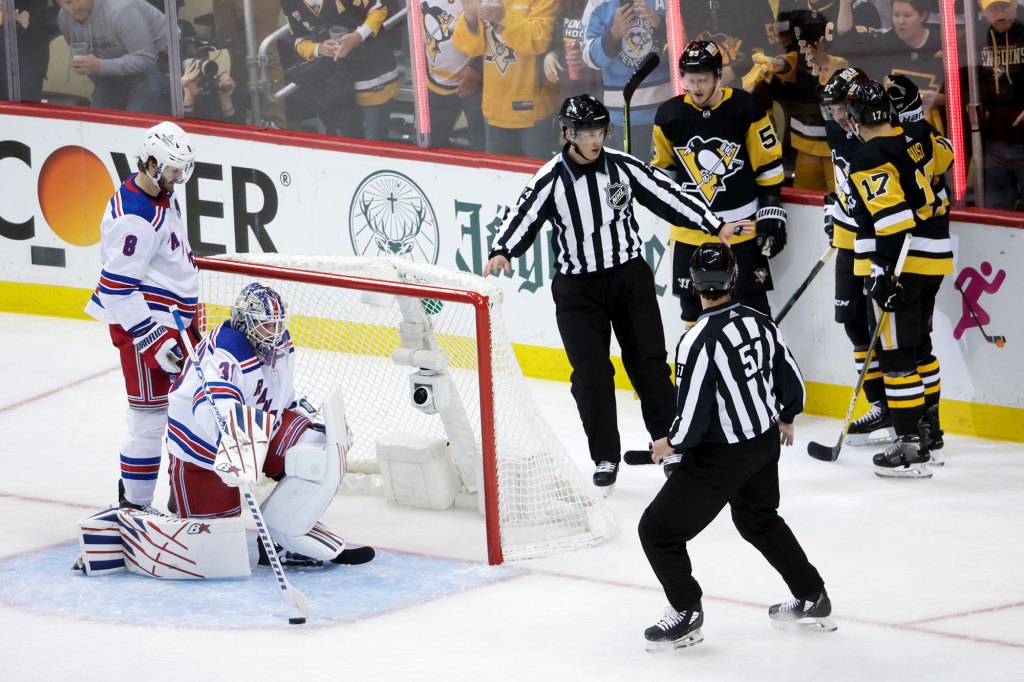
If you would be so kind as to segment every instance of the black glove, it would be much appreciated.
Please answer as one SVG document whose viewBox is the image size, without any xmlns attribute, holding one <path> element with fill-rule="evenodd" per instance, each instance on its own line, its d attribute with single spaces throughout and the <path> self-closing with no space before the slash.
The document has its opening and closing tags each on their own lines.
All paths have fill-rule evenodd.
<svg viewBox="0 0 1024 682">
<path fill-rule="evenodd" d="M 877 259 L 871 263 L 871 271 L 868 279 L 869 293 L 876 302 L 884 311 L 893 312 L 902 299 L 903 288 L 894 275 L 892 265 L 888 262 Z"/>
<path fill-rule="evenodd" d="M 889 85 L 886 89 L 895 111 L 901 122 L 907 123 L 923 120 L 923 108 L 918 87 L 906 76 L 899 74 L 894 74 L 887 78 Z"/>
<path fill-rule="evenodd" d="M 823 228 L 831 244 L 834 238 L 834 219 L 833 214 L 834 206 L 838 201 L 838 196 L 834 193 L 830 193 L 824 197 L 824 221 Z"/>
<path fill-rule="evenodd" d="M 755 227 L 757 235 L 757 243 L 763 254 L 771 258 L 775 256 L 782 251 L 786 244 L 787 236 L 786 226 L 787 222 L 787 214 L 785 209 L 780 206 L 762 206 L 755 215 Z"/>
</svg>

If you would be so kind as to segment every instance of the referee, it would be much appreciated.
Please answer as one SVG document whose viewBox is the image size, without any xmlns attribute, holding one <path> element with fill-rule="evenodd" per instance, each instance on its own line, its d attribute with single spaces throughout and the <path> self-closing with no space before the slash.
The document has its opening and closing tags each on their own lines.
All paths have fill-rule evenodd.
<svg viewBox="0 0 1024 682">
<path fill-rule="evenodd" d="M 651 270 L 642 257 L 642 241 L 632 206 L 633 199 L 672 224 L 687 225 L 723 239 L 735 233 L 753 233 L 751 221 L 724 223 L 700 202 L 683 193 L 660 172 L 628 154 L 603 148 L 610 128 L 609 112 L 601 102 L 588 94 L 565 99 L 559 114 L 565 142 L 562 152 L 544 165 L 527 185 L 496 237 L 483 273 L 510 272 L 509 259 L 525 254 L 547 221 L 553 225 L 552 244 L 557 272 L 552 283 L 557 325 L 572 369 L 571 385 L 595 466 L 594 485 L 604 487 L 615 483 L 622 451 L 617 426 L 613 367 L 609 356 L 612 331 L 621 345 L 623 365 L 641 401 L 642 414 L 652 441 L 665 437 L 672 422 L 673 387 L 669 377 L 665 339 Z"/>
<path fill-rule="evenodd" d="M 666 438 L 654 442 L 653 457 L 656 462 L 681 452 L 683 457 L 641 518 L 638 534 L 645 553 L 670 602 L 662 619 L 645 631 L 648 652 L 690 646 L 703 640 L 702 590 L 692 575 L 686 544 L 711 523 L 727 503 L 731 506 L 732 519 L 741 536 L 753 545 L 783 577 L 795 599 L 769 608 L 773 625 L 827 632 L 837 629 L 830 619 L 831 606 L 820 576 L 777 511 L 780 500 L 778 473 L 780 444 L 791 445 L 794 439 L 793 419 L 803 408 L 805 394 L 801 374 L 779 331 L 768 316 L 731 300 L 737 274 L 737 260 L 732 251 L 720 243 L 701 244 L 691 258 L 691 276 L 704 310 L 697 322 L 679 341 L 676 359 L 678 414 Z"/>
</svg>

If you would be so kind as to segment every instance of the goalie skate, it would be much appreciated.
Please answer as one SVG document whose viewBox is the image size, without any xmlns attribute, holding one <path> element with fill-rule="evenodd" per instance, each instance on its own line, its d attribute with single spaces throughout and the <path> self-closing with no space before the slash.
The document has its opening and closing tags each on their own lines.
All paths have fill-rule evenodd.
<svg viewBox="0 0 1024 682">
<path fill-rule="evenodd" d="M 896 439 L 896 435 L 887 406 L 881 403 L 873 403 L 867 413 L 852 422 L 847 433 L 845 443 L 852 446 L 885 445 L 893 443 Z"/>
<path fill-rule="evenodd" d="M 770 606 L 769 615 L 773 626 L 779 629 L 813 632 L 832 632 L 837 630 L 837 626 L 831 618 L 831 604 L 826 592 L 823 588 L 817 593 L 803 599 L 792 599 L 786 602 Z"/>
</svg>

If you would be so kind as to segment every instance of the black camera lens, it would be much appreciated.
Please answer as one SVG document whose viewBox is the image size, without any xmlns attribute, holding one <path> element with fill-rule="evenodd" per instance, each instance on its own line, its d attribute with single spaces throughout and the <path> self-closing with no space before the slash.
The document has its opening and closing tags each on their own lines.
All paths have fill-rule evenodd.
<svg viewBox="0 0 1024 682">
<path fill-rule="evenodd" d="M 209 59 L 201 61 L 200 66 L 200 70 L 203 76 L 207 78 L 216 78 L 219 72 L 219 66 L 216 61 Z"/>
<path fill-rule="evenodd" d="M 416 405 L 421 406 L 428 402 L 430 396 L 430 392 L 425 386 L 417 386 L 413 393 L 413 400 Z"/>
</svg>

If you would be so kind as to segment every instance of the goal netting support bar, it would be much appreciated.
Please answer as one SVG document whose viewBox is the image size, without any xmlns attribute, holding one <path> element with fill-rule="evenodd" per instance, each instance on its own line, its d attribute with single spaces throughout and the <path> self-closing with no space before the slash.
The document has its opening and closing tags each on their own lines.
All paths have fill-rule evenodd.
<svg viewBox="0 0 1024 682">
<path fill-rule="evenodd" d="M 603 498 L 596 496 L 533 400 L 511 347 L 502 313 L 502 291 L 495 284 L 477 276 L 401 259 L 271 254 L 236 254 L 197 260 L 201 276 L 200 323 L 205 334 L 228 317 L 228 311 L 242 287 L 256 280 L 275 289 L 284 299 L 289 315 L 289 328 L 296 351 L 296 391 L 318 406 L 336 384 L 342 387 L 353 444 L 348 454 L 348 472 L 368 476 L 380 476 L 375 443 L 393 433 L 453 440 L 439 414 L 427 414 L 413 404 L 410 378 L 418 369 L 393 357 L 418 357 L 405 351 L 412 337 L 443 353 L 453 395 L 461 401 L 472 435 L 462 454 L 480 465 L 474 480 L 462 483 L 482 498 L 489 563 L 535 557 L 597 544 L 614 535 L 616 524 Z"/>
</svg>

